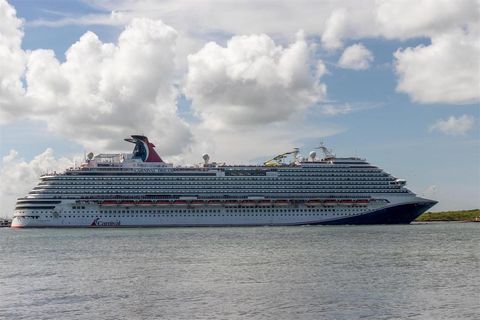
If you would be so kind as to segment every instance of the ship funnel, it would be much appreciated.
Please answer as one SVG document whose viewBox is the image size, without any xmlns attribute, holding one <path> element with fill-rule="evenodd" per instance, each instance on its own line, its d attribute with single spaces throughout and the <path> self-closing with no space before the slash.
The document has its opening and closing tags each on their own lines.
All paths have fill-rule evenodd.
<svg viewBox="0 0 480 320">
<path fill-rule="evenodd" d="M 161 158 L 157 153 L 154 148 L 156 148 L 154 144 L 150 142 L 146 136 L 138 135 L 132 135 L 131 137 L 123 140 L 136 144 L 133 153 L 133 158 L 141 159 L 144 162 L 164 162 Z"/>
</svg>

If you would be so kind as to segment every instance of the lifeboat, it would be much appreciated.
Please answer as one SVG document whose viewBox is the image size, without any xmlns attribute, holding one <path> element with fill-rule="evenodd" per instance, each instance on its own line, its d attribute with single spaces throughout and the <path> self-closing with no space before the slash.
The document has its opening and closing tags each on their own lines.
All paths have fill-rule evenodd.
<svg viewBox="0 0 480 320">
<path fill-rule="evenodd" d="M 139 201 L 137 204 L 137 205 L 142 206 L 151 206 L 152 204 L 152 202 L 148 201 Z"/>
<path fill-rule="evenodd" d="M 258 201 L 258 205 L 261 206 L 271 206 L 272 204 L 273 203 L 269 200 L 260 200 L 262 201 Z"/>
<path fill-rule="evenodd" d="M 202 200 L 194 200 L 190 202 L 190 205 L 193 206 L 202 206 L 206 203 Z"/>
<path fill-rule="evenodd" d="M 103 206 L 115 206 L 118 204 L 114 201 L 104 201 L 100 204 Z"/>
<path fill-rule="evenodd" d="M 136 204 L 132 201 L 123 201 L 119 204 L 122 206 L 132 206 Z"/>
<path fill-rule="evenodd" d="M 154 203 L 156 204 L 154 205 L 159 206 L 169 206 L 171 204 L 170 201 L 158 201 Z"/>
<path fill-rule="evenodd" d="M 350 200 L 340 200 L 339 203 L 340 205 L 349 206 L 353 205 L 354 203 L 354 201 Z"/>
<path fill-rule="evenodd" d="M 309 200 L 304 203 L 308 206 L 318 206 L 322 205 L 322 201 L 320 200 Z"/>
<path fill-rule="evenodd" d="M 324 206 L 333 206 L 337 205 L 337 200 L 326 200 L 323 202 Z"/>
<path fill-rule="evenodd" d="M 217 200 L 209 200 L 208 203 L 209 206 L 220 206 L 222 204 L 221 201 Z"/>
<path fill-rule="evenodd" d="M 173 203 L 173 205 L 178 206 L 183 206 L 187 205 L 187 201 L 183 200 L 175 200 Z"/>
<path fill-rule="evenodd" d="M 369 200 L 358 200 L 354 203 L 356 203 L 356 205 L 365 206 L 367 206 L 369 202 Z"/>
<path fill-rule="evenodd" d="M 276 206 L 288 206 L 290 203 L 290 201 L 288 200 L 276 200 L 275 203 Z"/>
<path fill-rule="evenodd" d="M 229 207 L 235 206 L 239 205 L 239 202 L 235 200 L 228 200 L 224 202 L 224 206 Z"/>
<path fill-rule="evenodd" d="M 252 206 L 256 206 L 256 201 L 250 200 L 244 200 L 246 201 L 242 201 L 241 204 L 243 206 L 251 207 Z"/>
</svg>

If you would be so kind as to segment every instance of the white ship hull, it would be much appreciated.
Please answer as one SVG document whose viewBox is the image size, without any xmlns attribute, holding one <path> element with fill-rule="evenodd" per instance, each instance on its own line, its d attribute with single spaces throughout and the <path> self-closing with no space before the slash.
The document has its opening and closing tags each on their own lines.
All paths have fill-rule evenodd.
<svg viewBox="0 0 480 320">
<path fill-rule="evenodd" d="M 409 223 L 419 215 L 435 204 L 436 202 L 416 197 L 403 197 L 390 200 L 388 204 L 380 203 L 373 203 L 366 205 L 344 204 L 312 206 L 303 205 L 289 206 L 200 206 L 187 205 L 183 206 L 151 206 L 147 207 L 138 205 L 127 206 L 113 206 L 105 207 L 94 204 L 86 205 L 84 209 L 71 209 L 76 206 L 71 203 L 65 203 L 54 210 L 29 210 L 16 213 L 11 226 L 15 228 L 42 227 L 177 227 L 208 226 L 276 226 L 322 224 L 348 224 Z"/>
</svg>

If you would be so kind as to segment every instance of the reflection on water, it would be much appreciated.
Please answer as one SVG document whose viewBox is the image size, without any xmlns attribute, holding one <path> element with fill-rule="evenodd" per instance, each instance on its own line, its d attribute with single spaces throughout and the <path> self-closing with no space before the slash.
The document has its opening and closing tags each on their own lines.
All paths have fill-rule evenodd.
<svg viewBox="0 0 480 320">
<path fill-rule="evenodd" d="M 0 319 L 213 319 L 347 319 L 364 318 L 387 319 L 409 318 L 416 319 L 476 319 L 479 313 L 480 223 L 439 223 L 401 226 L 376 226 L 212 228 L 136 229 L 38 229 L 22 230 L 0 229 Z"/>
</svg>

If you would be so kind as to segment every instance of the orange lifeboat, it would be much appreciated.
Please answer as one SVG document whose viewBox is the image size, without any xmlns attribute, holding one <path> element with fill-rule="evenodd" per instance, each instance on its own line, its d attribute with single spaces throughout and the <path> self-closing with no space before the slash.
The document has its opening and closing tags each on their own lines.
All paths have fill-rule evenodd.
<svg viewBox="0 0 480 320">
<path fill-rule="evenodd" d="M 322 205 L 322 201 L 317 199 L 311 199 L 313 200 L 308 200 L 305 204 L 308 206 L 318 206 Z"/>
<path fill-rule="evenodd" d="M 250 200 L 244 200 L 246 201 L 242 201 L 241 204 L 242 206 L 246 206 L 249 207 L 254 206 L 256 205 L 256 201 Z"/>
<path fill-rule="evenodd" d="M 352 200 L 340 200 L 340 205 L 350 206 L 354 204 L 354 201 Z"/>
<path fill-rule="evenodd" d="M 183 200 L 175 200 L 173 203 L 173 205 L 179 206 L 183 206 L 187 205 L 187 201 Z"/>
<path fill-rule="evenodd" d="M 171 204 L 170 201 L 158 201 L 154 204 L 157 206 L 169 206 Z"/>
<path fill-rule="evenodd" d="M 104 201 L 100 204 L 103 206 L 115 206 L 118 204 L 114 201 Z"/>
<path fill-rule="evenodd" d="M 191 206 L 202 206 L 206 203 L 202 200 L 192 200 L 190 203 Z"/>
<path fill-rule="evenodd" d="M 358 205 L 363 206 L 367 206 L 369 202 L 369 200 L 357 200 L 355 203 Z"/>
<path fill-rule="evenodd" d="M 337 205 L 337 200 L 326 200 L 322 203 L 326 206 L 333 206 Z"/>
<path fill-rule="evenodd" d="M 273 203 L 269 200 L 260 200 L 259 202 L 258 200 L 258 205 L 261 206 L 271 206 L 272 204 Z"/>
<path fill-rule="evenodd" d="M 224 206 L 229 207 L 235 206 L 239 205 L 239 202 L 235 200 L 228 200 L 224 202 Z"/>
<path fill-rule="evenodd" d="M 290 201 L 288 200 L 275 200 L 275 205 L 278 206 L 288 206 L 290 203 Z"/>
</svg>

